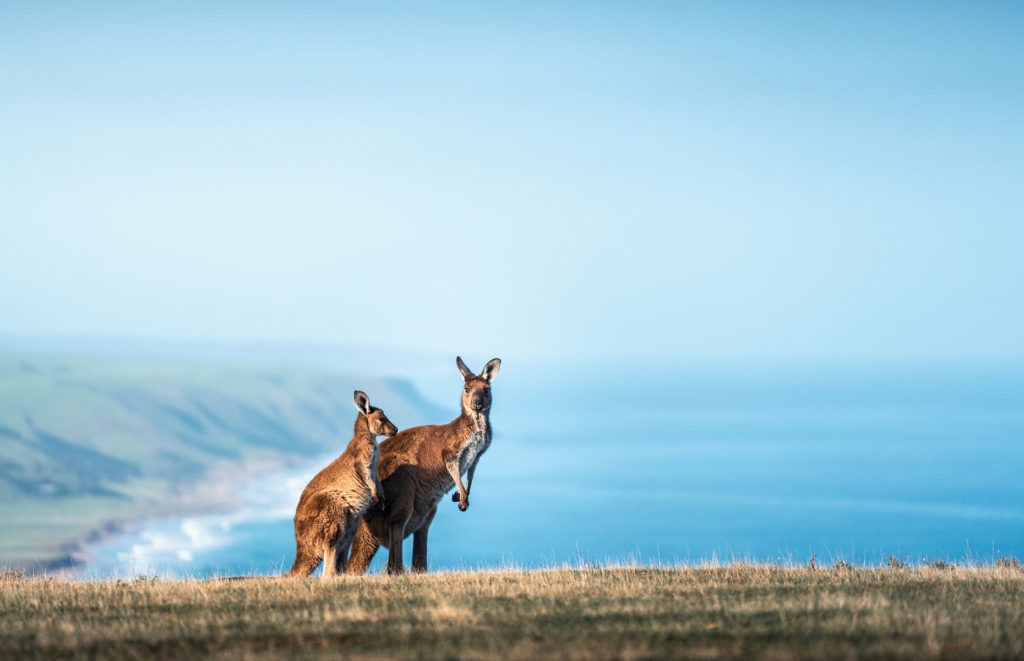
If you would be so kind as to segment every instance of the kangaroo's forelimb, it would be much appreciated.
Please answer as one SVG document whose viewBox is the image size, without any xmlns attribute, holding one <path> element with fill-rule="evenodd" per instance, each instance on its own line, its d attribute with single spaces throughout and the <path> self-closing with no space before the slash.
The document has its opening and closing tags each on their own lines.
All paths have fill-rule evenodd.
<svg viewBox="0 0 1024 661">
<path fill-rule="evenodd" d="M 468 506 L 468 498 L 471 488 L 476 467 L 479 459 L 479 454 L 467 470 L 467 476 L 465 492 Z M 452 502 L 461 502 L 461 494 L 455 491 L 452 495 Z"/>
<path fill-rule="evenodd" d="M 455 460 L 446 463 L 446 468 L 458 487 L 458 498 L 460 511 L 466 511 L 469 505 L 468 496 L 468 492 L 463 483 L 460 470 L 459 461 Z"/>
</svg>

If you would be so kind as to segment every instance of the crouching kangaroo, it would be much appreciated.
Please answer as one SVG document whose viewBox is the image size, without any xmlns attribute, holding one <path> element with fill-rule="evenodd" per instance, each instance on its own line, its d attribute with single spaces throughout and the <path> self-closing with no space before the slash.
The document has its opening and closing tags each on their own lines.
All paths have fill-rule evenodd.
<svg viewBox="0 0 1024 661">
<path fill-rule="evenodd" d="M 460 510 L 465 511 L 469 505 L 468 498 L 477 462 L 492 440 L 489 415 L 491 404 L 491 382 L 499 370 L 501 360 L 495 358 L 488 362 L 479 375 L 474 375 L 459 357 L 457 365 L 464 379 L 460 416 L 448 424 L 408 428 L 382 443 L 379 471 L 385 497 L 385 508 L 369 510 L 358 526 L 347 571 L 353 574 L 363 574 L 381 545 L 389 549 L 387 571 L 391 574 L 403 574 L 402 544 L 405 537 L 414 534 L 412 564 L 413 572 L 425 572 L 427 568 L 427 534 L 441 497 L 455 485 L 459 490 L 452 498 L 458 500 Z M 466 485 L 462 480 L 462 473 L 467 473 Z"/>
<path fill-rule="evenodd" d="M 394 436 L 398 431 L 381 410 L 370 405 L 367 394 L 355 390 L 354 400 L 358 413 L 354 427 L 354 434 L 345 451 L 311 480 L 304 490 L 297 505 L 294 523 L 297 550 L 294 565 L 284 576 L 309 576 L 324 561 L 323 577 L 329 577 L 345 571 L 348 551 L 360 519 L 374 502 L 382 504 L 383 493 L 378 476 L 379 451 L 376 439 L 379 435 Z"/>
</svg>

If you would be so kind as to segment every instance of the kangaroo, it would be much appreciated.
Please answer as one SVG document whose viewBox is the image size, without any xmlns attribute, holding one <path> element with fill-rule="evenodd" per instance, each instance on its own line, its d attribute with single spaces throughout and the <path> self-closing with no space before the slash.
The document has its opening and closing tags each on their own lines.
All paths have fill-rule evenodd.
<svg viewBox="0 0 1024 661">
<path fill-rule="evenodd" d="M 379 473 L 385 496 L 386 507 L 368 511 L 358 527 L 348 567 L 349 574 L 363 574 L 381 545 L 389 549 L 387 572 L 391 575 L 404 573 L 402 547 L 404 538 L 414 534 L 412 570 L 418 573 L 427 571 L 427 535 L 441 497 L 455 485 L 459 489 L 452 497 L 461 511 L 467 511 L 474 472 L 480 457 L 490 445 L 492 435 L 489 420 L 491 401 L 491 382 L 499 370 L 501 361 L 496 357 L 485 365 L 480 375 L 475 375 L 458 356 L 456 363 L 464 379 L 460 416 L 448 424 L 408 428 L 382 443 Z M 462 473 L 467 473 L 466 485 L 462 480 Z"/>
<path fill-rule="evenodd" d="M 359 520 L 374 502 L 382 507 L 384 495 L 378 476 L 379 448 L 375 438 L 380 435 L 394 436 L 398 429 L 388 420 L 383 411 L 370 405 L 367 395 L 361 391 L 354 391 L 354 402 L 358 411 L 353 436 L 344 452 L 311 480 L 304 490 L 297 505 L 294 523 L 297 550 L 294 565 L 284 576 L 309 576 L 324 561 L 323 577 L 328 578 L 345 571 L 348 553 Z"/>
</svg>

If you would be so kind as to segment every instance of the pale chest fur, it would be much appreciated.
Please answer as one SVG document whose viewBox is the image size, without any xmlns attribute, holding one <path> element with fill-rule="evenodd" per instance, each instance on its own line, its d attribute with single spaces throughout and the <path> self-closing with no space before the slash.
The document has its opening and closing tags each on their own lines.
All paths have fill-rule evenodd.
<svg viewBox="0 0 1024 661">
<path fill-rule="evenodd" d="M 367 478 L 370 485 L 371 485 L 378 481 L 379 445 L 374 447 L 366 468 L 367 472 Z"/>
<path fill-rule="evenodd" d="M 470 435 L 461 454 L 459 465 L 460 473 L 465 474 L 468 469 L 489 446 L 491 438 L 490 428 L 485 424 L 483 429 L 479 429 Z"/>
</svg>

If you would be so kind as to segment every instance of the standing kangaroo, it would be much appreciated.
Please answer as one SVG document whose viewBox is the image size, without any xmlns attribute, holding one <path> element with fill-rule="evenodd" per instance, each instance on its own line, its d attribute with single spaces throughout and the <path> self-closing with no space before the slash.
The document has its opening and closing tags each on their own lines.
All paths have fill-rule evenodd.
<svg viewBox="0 0 1024 661">
<path fill-rule="evenodd" d="M 360 391 L 354 391 L 354 402 L 358 411 L 353 436 L 344 452 L 311 480 L 304 490 L 297 505 L 294 523 L 297 550 L 294 565 L 284 576 L 309 576 L 324 561 L 323 577 L 328 578 L 342 572 L 346 569 L 348 551 L 360 519 L 373 503 L 383 504 L 383 493 L 378 476 L 379 451 L 376 439 L 379 435 L 394 436 L 398 431 L 380 409 L 371 406 L 367 395 Z"/>
<path fill-rule="evenodd" d="M 425 572 L 427 568 L 427 535 L 441 497 L 455 485 L 459 492 L 453 496 L 462 512 L 470 506 L 468 498 L 477 462 L 491 442 L 491 430 L 488 419 L 491 403 L 491 382 L 499 370 L 501 360 L 494 358 L 486 364 L 480 375 L 475 375 L 458 356 L 456 362 L 464 380 L 460 416 L 448 424 L 408 428 L 382 443 L 379 471 L 386 500 L 386 507 L 368 511 L 359 525 L 353 545 L 348 571 L 353 574 L 363 574 L 381 545 L 389 549 L 388 574 L 403 574 L 402 544 L 405 537 L 414 534 L 412 564 L 413 572 Z M 466 486 L 462 480 L 462 473 L 467 473 Z"/>
</svg>

